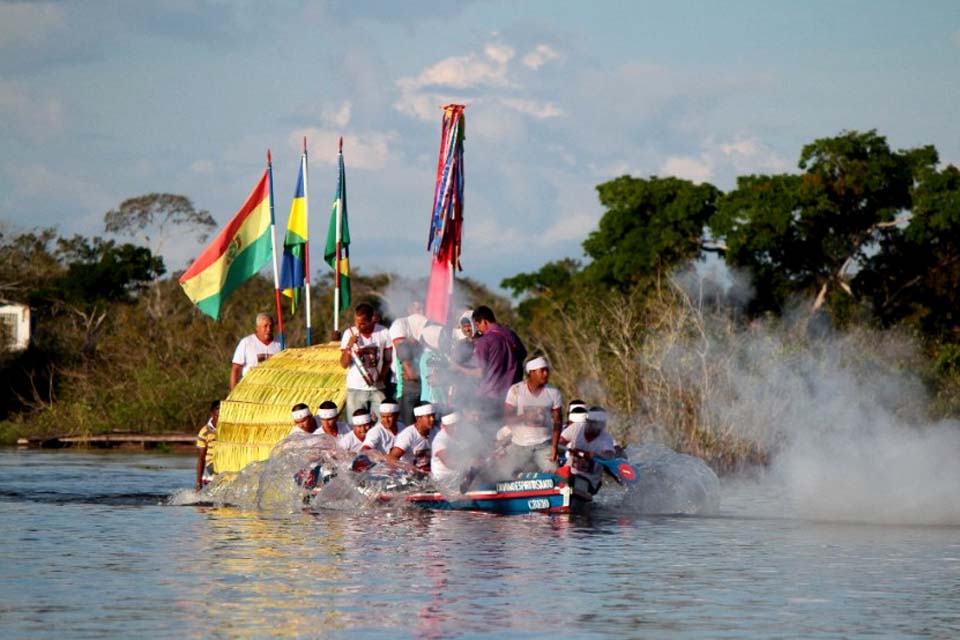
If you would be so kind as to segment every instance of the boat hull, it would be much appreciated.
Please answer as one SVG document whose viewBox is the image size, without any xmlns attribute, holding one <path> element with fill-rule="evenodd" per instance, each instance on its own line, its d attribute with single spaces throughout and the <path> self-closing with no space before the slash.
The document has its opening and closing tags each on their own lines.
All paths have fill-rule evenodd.
<svg viewBox="0 0 960 640">
<path fill-rule="evenodd" d="M 547 473 L 528 473 L 516 479 L 497 483 L 494 488 L 483 490 L 469 491 L 459 496 L 448 496 L 438 492 L 413 494 L 406 497 L 408 503 L 422 508 L 434 510 L 461 510 L 486 512 L 507 515 L 533 513 L 564 513 L 579 512 L 587 508 L 593 498 L 589 493 L 570 486 L 558 475 Z"/>
</svg>

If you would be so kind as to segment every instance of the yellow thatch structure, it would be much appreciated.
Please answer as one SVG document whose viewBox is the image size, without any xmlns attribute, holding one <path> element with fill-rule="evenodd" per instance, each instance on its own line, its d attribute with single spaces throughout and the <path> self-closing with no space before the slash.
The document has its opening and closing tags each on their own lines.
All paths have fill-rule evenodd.
<svg viewBox="0 0 960 640">
<path fill-rule="evenodd" d="M 267 459 L 272 447 L 289 433 L 292 427 L 291 408 L 298 403 L 307 403 L 313 412 L 323 400 L 333 400 L 342 409 L 346 395 L 345 386 L 346 370 L 339 365 L 340 351 L 338 343 L 328 343 L 311 347 L 285 349 L 249 371 L 221 404 L 214 465 L 216 473 L 237 472 L 251 462 Z"/>
</svg>

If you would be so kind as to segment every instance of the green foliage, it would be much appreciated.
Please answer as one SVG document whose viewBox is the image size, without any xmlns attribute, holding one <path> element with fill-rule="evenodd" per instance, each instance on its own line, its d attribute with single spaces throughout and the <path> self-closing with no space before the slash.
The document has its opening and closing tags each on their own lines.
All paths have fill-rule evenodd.
<svg viewBox="0 0 960 640">
<path fill-rule="evenodd" d="M 584 269 L 584 277 L 590 282 L 626 290 L 638 283 L 651 281 L 659 274 L 699 256 L 704 225 L 715 212 L 715 204 L 720 192 L 710 184 L 697 185 L 689 181 L 671 177 L 642 179 L 623 176 L 597 187 L 600 201 L 607 210 L 600 221 L 598 229 L 590 233 L 583 244 L 585 253 L 593 261 Z"/>
<path fill-rule="evenodd" d="M 851 315 L 840 300 L 842 292 L 857 296 L 847 284 L 852 272 L 863 268 L 874 249 L 884 227 L 891 225 L 898 214 L 912 206 L 911 190 L 917 175 L 932 169 L 938 158 L 933 146 L 898 152 L 890 151 L 885 138 L 872 131 L 864 133 L 848 132 L 832 138 L 820 139 L 802 148 L 799 164 L 802 175 L 749 176 L 738 178 L 738 188 L 721 198 L 709 227 L 715 235 L 725 238 L 727 264 L 751 270 L 758 295 L 752 304 L 752 313 L 779 312 L 791 297 L 830 294 L 828 300 L 837 317 Z"/>
</svg>

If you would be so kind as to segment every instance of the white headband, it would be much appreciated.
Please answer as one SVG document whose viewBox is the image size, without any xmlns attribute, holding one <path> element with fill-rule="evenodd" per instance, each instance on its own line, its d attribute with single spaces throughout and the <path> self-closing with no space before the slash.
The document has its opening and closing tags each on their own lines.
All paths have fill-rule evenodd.
<svg viewBox="0 0 960 640">
<path fill-rule="evenodd" d="M 459 413 L 455 412 L 443 416 L 440 422 L 444 425 L 450 425 L 458 423 L 460 418 Z"/>
<path fill-rule="evenodd" d="M 322 408 L 317 410 L 317 417 L 321 419 L 332 419 L 336 418 L 339 412 L 338 409 L 326 409 Z"/>
<path fill-rule="evenodd" d="M 596 410 L 588 412 L 589 420 L 593 421 L 602 422 L 607 422 L 607 413 L 602 410 Z"/>
<path fill-rule="evenodd" d="M 588 413 L 584 412 L 578 412 L 574 413 L 569 413 L 569 421 L 573 423 L 585 423 L 588 419 Z"/>
<path fill-rule="evenodd" d="M 435 414 L 435 410 L 432 404 L 425 404 L 414 408 L 414 416 L 418 417 Z"/>
<path fill-rule="evenodd" d="M 580 403 L 573 403 L 568 408 L 568 419 L 572 415 L 573 410 L 579 408 L 586 410 L 588 409 L 587 405 Z"/>
<path fill-rule="evenodd" d="M 394 403 L 382 402 L 379 407 L 381 414 L 394 414 L 399 412 L 399 404 Z"/>
<path fill-rule="evenodd" d="M 370 414 L 363 414 L 361 415 L 356 415 L 352 417 L 352 425 L 360 425 L 369 424 L 372 420 Z"/>
<path fill-rule="evenodd" d="M 310 408 L 302 408 L 304 409 L 293 410 L 291 414 L 293 420 L 298 421 L 302 420 L 311 416 Z"/>
<path fill-rule="evenodd" d="M 538 357 L 533 359 L 526 363 L 525 368 L 526 372 L 531 372 L 538 369 L 549 368 L 549 364 L 547 360 L 543 357 Z"/>
</svg>

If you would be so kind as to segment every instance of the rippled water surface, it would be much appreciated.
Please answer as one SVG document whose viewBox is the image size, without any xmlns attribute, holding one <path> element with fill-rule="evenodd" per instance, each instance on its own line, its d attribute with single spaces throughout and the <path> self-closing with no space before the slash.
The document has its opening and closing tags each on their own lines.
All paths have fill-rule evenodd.
<svg viewBox="0 0 960 640">
<path fill-rule="evenodd" d="M 185 456 L 0 450 L 0 637 L 9 638 L 195 637 L 602 637 L 751 638 L 960 637 L 960 527 L 886 526 L 810 522 L 791 517 L 777 489 L 768 483 L 723 483 L 720 514 L 710 517 L 643 515 L 600 504 L 589 517 L 513 516 L 420 512 L 397 508 L 276 514 L 201 506 L 168 506 L 170 495 L 182 497 L 192 482 L 194 459 Z"/>
</svg>

